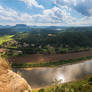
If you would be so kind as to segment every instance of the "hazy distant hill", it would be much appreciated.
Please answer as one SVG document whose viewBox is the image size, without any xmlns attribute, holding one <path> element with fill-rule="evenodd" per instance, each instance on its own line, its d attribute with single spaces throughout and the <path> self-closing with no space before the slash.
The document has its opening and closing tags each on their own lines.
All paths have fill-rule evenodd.
<svg viewBox="0 0 92 92">
<path fill-rule="evenodd" d="M 4 28 L 6 29 L 3 28 L 1 29 L 0 30 L 0 36 L 7 35 L 13 35 L 17 33 L 11 28 Z"/>
<path fill-rule="evenodd" d="M 5 26 L 0 25 L 0 31 L 3 30 L 3 32 L 7 30 L 8 30 L 6 33 L 8 33 L 9 30 L 10 30 L 9 34 L 11 32 L 27 32 L 32 31 L 36 32 L 34 31 L 38 32 L 36 31 L 42 31 L 40 30 L 44 31 L 48 30 L 49 31 L 53 30 L 52 31 L 54 30 L 59 31 L 63 30 L 70 31 L 90 31 L 88 30 L 92 31 L 92 27 L 91 26 L 87 27 L 75 27 L 61 26 L 29 26 L 25 24 L 17 24 L 14 26 L 7 25 Z M 13 31 L 11 31 L 11 30 L 12 30 Z"/>
<path fill-rule="evenodd" d="M 17 24 L 14 26 L 7 26 L 9 25 L 4 26 L 0 25 L 0 31 L 1 29 L 5 30 L 8 29 L 6 30 L 10 29 L 11 30 L 12 28 L 13 31 L 20 32 L 30 31 L 31 29 L 32 28 L 24 24 Z"/>
<path fill-rule="evenodd" d="M 7 26 L 0 25 L 0 29 L 10 28 L 12 26 L 6 25 Z"/>
<path fill-rule="evenodd" d="M 13 30 L 17 32 L 21 32 L 30 31 L 31 29 L 32 28 L 24 24 L 17 24 L 11 28 L 13 29 Z"/>
</svg>

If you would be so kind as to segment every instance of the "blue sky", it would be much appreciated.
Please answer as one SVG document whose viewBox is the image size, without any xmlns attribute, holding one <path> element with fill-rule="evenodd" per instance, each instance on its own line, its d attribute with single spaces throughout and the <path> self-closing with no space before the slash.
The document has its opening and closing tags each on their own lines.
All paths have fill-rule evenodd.
<svg viewBox="0 0 92 92">
<path fill-rule="evenodd" d="M 53 26 L 51 25 L 60 26 L 88 26 L 92 25 L 92 0 L 0 0 L 0 25 L 8 25 L 23 24 L 31 25 L 46 26 Z"/>
</svg>

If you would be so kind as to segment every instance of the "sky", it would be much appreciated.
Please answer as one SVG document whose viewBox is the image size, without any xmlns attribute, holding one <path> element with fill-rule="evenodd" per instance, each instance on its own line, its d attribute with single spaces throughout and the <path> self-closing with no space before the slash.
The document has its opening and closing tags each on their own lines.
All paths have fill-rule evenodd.
<svg viewBox="0 0 92 92">
<path fill-rule="evenodd" d="M 0 25 L 7 25 L 24 24 L 30 25 L 43 26 L 92 26 L 92 0 L 0 0 Z"/>
</svg>

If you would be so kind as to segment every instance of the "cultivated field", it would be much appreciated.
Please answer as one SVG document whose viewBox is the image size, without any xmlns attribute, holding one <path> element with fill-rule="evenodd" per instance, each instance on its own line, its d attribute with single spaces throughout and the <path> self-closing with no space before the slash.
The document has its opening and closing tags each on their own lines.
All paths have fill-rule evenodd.
<svg viewBox="0 0 92 92">
<path fill-rule="evenodd" d="M 31 63 L 47 62 L 51 62 L 61 60 L 66 60 L 79 58 L 88 56 L 92 56 L 92 50 L 88 51 L 86 51 L 74 53 L 60 54 L 45 54 L 47 55 L 43 54 L 34 54 L 30 55 L 18 56 L 12 57 L 8 59 L 9 61 L 17 64 Z"/>
</svg>

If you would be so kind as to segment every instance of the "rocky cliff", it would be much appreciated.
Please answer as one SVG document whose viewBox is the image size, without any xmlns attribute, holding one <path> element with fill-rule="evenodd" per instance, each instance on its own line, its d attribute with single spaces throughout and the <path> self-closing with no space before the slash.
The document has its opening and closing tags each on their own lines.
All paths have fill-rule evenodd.
<svg viewBox="0 0 92 92">
<path fill-rule="evenodd" d="M 1 58 L 0 59 L 0 92 L 31 92 L 31 88 L 27 82 L 24 80 L 26 79 L 24 79 L 19 75 L 13 72 L 6 60 L 5 60 Z"/>
</svg>

